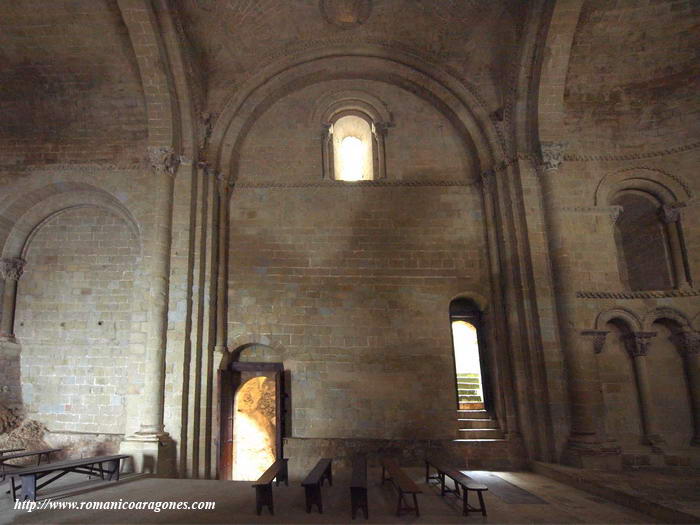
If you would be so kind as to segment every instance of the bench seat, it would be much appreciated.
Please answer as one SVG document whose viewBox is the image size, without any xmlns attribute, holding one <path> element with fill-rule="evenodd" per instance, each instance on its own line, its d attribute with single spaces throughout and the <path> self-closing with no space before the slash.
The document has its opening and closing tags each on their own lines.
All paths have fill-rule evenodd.
<svg viewBox="0 0 700 525">
<path fill-rule="evenodd" d="M 302 482 L 302 486 L 305 488 L 306 512 L 310 514 L 313 504 L 317 506 L 319 513 L 323 512 L 321 492 L 321 487 L 326 479 L 332 487 L 332 460 L 329 458 L 323 458 L 318 461 L 316 465 Z"/>
<path fill-rule="evenodd" d="M 256 513 L 260 516 L 263 506 L 267 506 L 271 514 L 274 515 L 274 507 L 272 489 L 272 483 L 274 480 L 277 487 L 282 480 L 288 487 L 288 467 L 287 465 L 288 459 L 284 458 L 275 461 L 258 479 L 253 485 L 256 491 Z"/>
<path fill-rule="evenodd" d="M 398 499 L 396 516 L 400 516 L 402 511 L 415 511 L 416 516 L 420 516 L 417 499 L 417 495 L 423 492 L 407 475 L 400 467 L 396 461 L 390 458 L 382 458 L 381 462 L 382 468 L 382 484 L 389 479 L 398 491 Z M 412 494 L 413 504 L 412 508 L 405 499 L 405 494 Z M 388 478 L 386 475 L 388 472 Z"/>
<path fill-rule="evenodd" d="M 474 511 L 481 512 L 483 516 L 487 515 L 483 496 L 483 492 L 489 490 L 487 486 L 477 482 L 456 468 L 451 466 L 451 462 L 443 458 L 433 456 L 425 458 L 426 472 L 426 484 L 431 480 L 437 480 L 441 485 L 441 497 L 446 493 L 453 493 L 460 497 L 460 487 L 461 487 L 463 506 L 463 515 L 468 515 L 470 511 Z M 468 492 L 476 492 L 479 500 L 479 507 L 473 507 L 468 503 Z M 452 478 L 456 488 L 453 490 L 447 488 L 445 482 L 446 477 Z M 437 471 L 437 475 L 431 477 L 430 472 L 431 465 Z"/>
</svg>

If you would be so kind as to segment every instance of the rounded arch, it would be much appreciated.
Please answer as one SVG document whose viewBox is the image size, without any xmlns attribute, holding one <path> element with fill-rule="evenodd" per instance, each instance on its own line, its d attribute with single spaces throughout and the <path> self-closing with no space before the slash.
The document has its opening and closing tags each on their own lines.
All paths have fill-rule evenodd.
<svg viewBox="0 0 700 525">
<path fill-rule="evenodd" d="M 643 323 L 643 331 L 653 331 L 652 325 L 657 322 L 661 321 L 665 321 L 670 324 L 672 329 L 685 331 L 687 330 L 691 330 L 691 323 L 685 315 L 676 309 L 668 307 L 658 307 L 644 314 Z"/>
<path fill-rule="evenodd" d="M 450 305 L 457 301 L 472 302 L 479 312 L 484 313 L 488 310 L 488 302 L 487 298 L 483 295 L 478 293 L 472 292 L 466 292 L 455 295 L 451 298 L 449 303 Z"/>
<path fill-rule="evenodd" d="M 633 312 L 624 308 L 613 308 L 599 313 L 596 317 L 594 327 L 597 330 L 603 330 L 606 324 L 612 321 L 620 325 L 629 332 L 633 332 L 642 331 L 642 323 L 637 315 Z"/>
<path fill-rule="evenodd" d="M 360 89 L 345 89 L 343 90 L 333 91 L 321 97 L 316 103 L 310 118 L 313 125 L 330 123 L 334 116 L 340 111 L 353 110 L 360 111 L 367 114 L 373 121 L 388 124 L 392 122 L 392 116 L 385 102 L 375 96 Z"/>
<path fill-rule="evenodd" d="M 285 351 L 284 347 L 277 341 L 271 340 L 268 336 L 261 334 L 244 334 L 236 337 L 229 343 L 227 350 L 222 356 L 219 365 L 219 370 L 225 370 L 233 362 L 239 361 L 246 350 L 249 350 L 257 347 L 267 349 L 271 355 L 280 357 L 275 361 L 281 362 Z"/>
<path fill-rule="evenodd" d="M 658 199 L 661 204 L 670 204 L 692 198 L 692 194 L 687 184 L 681 178 L 658 169 L 641 167 L 623 169 L 606 175 L 601 178 L 596 187 L 593 204 L 597 206 L 609 206 L 617 194 L 624 190 L 638 190 L 652 195 Z"/>
<path fill-rule="evenodd" d="M 213 162 L 231 183 L 237 176 L 239 154 L 242 143 L 255 120 L 273 103 L 289 93 L 319 82 L 340 79 L 359 79 L 380 81 L 402 88 L 428 101 L 450 121 L 462 138 L 473 162 L 472 170 L 475 177 L 483 170 L 493 166 L 495 157 L 501 157 L 502 143 L 494 126 L 489 120 L 487 111 L 475 96 L 462 82 L 418 57 L 397 51 L 369 45 L 350 48 L 343 46 L 311 51 L 295 58 L 283 59 L 265 68 L 245 83 L 228 102 L 212 133 Z"/>
<path fill-rule="evenodd" d="M 137 222 L 131 213 L 116 197 L 105 191 L 84 183 L 58 183 L 45 186 L 23 195 L 12 202 L 0 212 L 3 217 L 14 217 L 13 221 L 3 221 L 6 229 L 0 232 L 1 253 L 3 257 L 22 257 L 30 239 L 45 223 L 58 213 L 71 208 L 91 206 L 106 209 L 123 219 L 136 239 L 141 250 L 141 233 Z"/>
</svg>

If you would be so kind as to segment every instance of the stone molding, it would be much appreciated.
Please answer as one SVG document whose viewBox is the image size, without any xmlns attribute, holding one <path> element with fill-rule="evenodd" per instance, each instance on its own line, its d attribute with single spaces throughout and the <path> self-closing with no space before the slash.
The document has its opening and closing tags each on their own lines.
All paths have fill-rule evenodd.
<svg viewBox="0 0 700 525">
<path fill-rule="evenodd" d="M 645 299 L 654 298 L 677 297 L 692 297 L 700 295 L 700 290 L 688 289 L 678 289 L 676 290 L 644 291 L 613 292 L 597 291 L 578 291 L 574 294 L 576 298 L 591 299 Z"/>
<path fill-rule="evenodd" d="M 680 354 L 685 357 L 700 354 L 700 332 L 688 331 L 674 333 L 669 338 L 676 346 Z"/>
<path fill-rule="evenodd" d="M 19 258 L 5 258 L 0 260 L 0 274 L 5 281 L 18 281 L 24 273 L 24 268 L 26 264 L 26 260 Z"/>
<path fill-rule="evenodd" d="M 147 148 L 148 160 L 150 165 L 154 172 L 174 176 L 183 158 L 177 155 L 172 147 L 166 146 L 150 146 Z"/>
<path fill-rule="evenodd" d="M 609 332 L 610 331 L 598 330 L 585 330 L 581 332 L 581 336 L 592 338 L 593 347 L 595 354 L 599 354 L 602 352 L 606 338 Z"/>
<path fill-rule="evenodd" d="M 610 217 L 611 221 L 615 224 L 621 215 L 623 210 L 622 206 L 616 205 L 611 206 L 564 206 L 555 208 L 555 210 L 568 213 L 574 213 L 598 215 L 606 215 Z"/>
<path fill-rule="evenodd" d="M 645 332 L 639 331 L 637 332 L 632 332 L 623 336 L 623 338 L 627 352 L 633 358 L 644 356 L 648 355 L 648 349 L 651 338 L 656 336 L 658 332 Z"/>
<path fill-rule="evenodd" d="M 469 187 L 479 183 L 479 180 L 470 181 L 450 180 L 437 180 L 433 181 L 411 180 L 392 181 L 388 180 L 368 180 L 348 182 L 329 179 L 315 182 L 283 183 L 272 182 L 268 183 L 237 183 L 233 185 L 236 188 L 252 189 L 279 188 L 300 188 L 315 187 L 338 188 L 348 189 L 355 188 L 380 187 Z"/>
<path fill-rule="evenodd" d="M 667 155 L 685 152 L 700 148 L 700 141 L 680 146 L 674 146 L 661 150 L 643 153 L 619 154 L 620 155 L 610 154 L 597 154 L 597 155 L 577 153 L 573 152 L 563 156 L 563 160 L 568 161 L 582 162 L 593 161 L 615 161 L 638 160 L 664 156 Z"/>
</svg>

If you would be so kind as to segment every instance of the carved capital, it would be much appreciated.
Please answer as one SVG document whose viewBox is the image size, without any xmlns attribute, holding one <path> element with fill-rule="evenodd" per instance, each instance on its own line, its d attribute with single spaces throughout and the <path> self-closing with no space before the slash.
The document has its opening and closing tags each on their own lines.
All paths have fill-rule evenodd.
<svg viewBox="0 0 700 525">
<path fill-rule="evenodd" d="M 0 259 L 0 274 L 4 280 L 18 281 L 23 273 L 26 261 L 20 258 L 7 258 L 3 259 Z"/>
<path fill-rule="evenodd" d="M 559 168 L 563 161 L 565 144 L 562 142 L 553 142 L 545 141 L 540 143 L 542 165 L 545 171 L 554 171 Z"/>
<path fill-rule="evenodd" d="M 204 150 L 207 146 L 213 130 L 214 114 L 207 112 L 202 112 L 200 115 L 200 131 L 198 144 L 200 149 Z"/>
<path fill-rule="evenodd" d="M 492 169 L 485 171 L 481 173 L 480 178 L 481 176 L 481 183 L 483 188 L 485 192 L 490 193 L 493 191 L 495 184 L 495 171 Z"/>
<path fill-rule="evenodd" d="M 596 330 L 585 330 L 581 332 L 582 336 L 586 337 L 590 337 L 592 340 L 594 352 L 599 355 L 602 352 L 607 335 L 610 331 Z"/>
<path fill-rule="evenodd" d="M 677 222 L 680 218 L 680 212 L 682 205 L 662 205 L 658 211 L 660 220 L 665 223 L 669 224 Z"/>
<path fill-rule="evenodd" d="M 633 358 L 648 355 L 648 349 L 651 338 L 656 336 L 657 332 L 632 332 L 624 336 L 624 340 L 627 352 Z"/>
<path fill-rule="evenodd" d="M 677 348 L 680 354 L 685 357 L 692 355 L 696 355 L 700 354 L 700 333 L 698 332 L 686 331 L 673 334 L 669 338 Z"/>
<path fill-rule="evenodd" d="M 623 211 L 623 207 L 619 205 L 613 205 L 612 207 L 611 205 L 610 216 L 613 223 L 614 224 L 616 224 L 621 216 Z"/>
<path fill-rule="evenodd" d="M 148 146 L 148 157 L 149 163 L 154 172 L 174 175 L 181 161 L 181 157 L 175 154 L 173 147 L 162 147 Z"/>
</svg>

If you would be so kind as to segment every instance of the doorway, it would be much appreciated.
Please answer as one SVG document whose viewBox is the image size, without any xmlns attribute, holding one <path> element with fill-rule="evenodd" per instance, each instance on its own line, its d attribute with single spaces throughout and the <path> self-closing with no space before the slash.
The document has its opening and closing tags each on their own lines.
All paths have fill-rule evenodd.
<svg viewBox="0 0 700 525">
<path fill-rule="evenodd" d="M 246 363 L 234 362 L 225 370 L 220 370 L 221 416 L 220 479 L 245 481 L 256 480 L 275 460 L 283 457 L 282 443 L 283 403 L 283 365 L 279 363 Z"/>
</svg>

